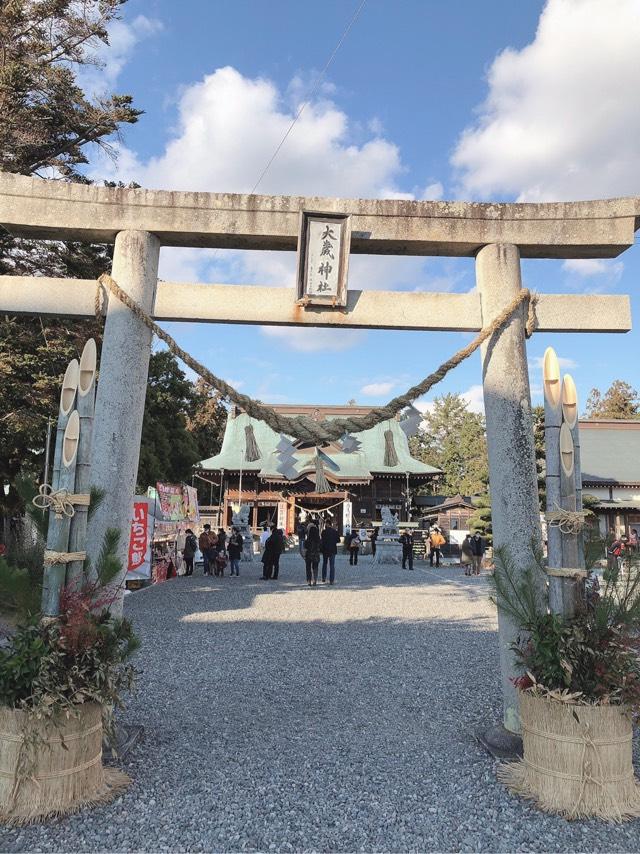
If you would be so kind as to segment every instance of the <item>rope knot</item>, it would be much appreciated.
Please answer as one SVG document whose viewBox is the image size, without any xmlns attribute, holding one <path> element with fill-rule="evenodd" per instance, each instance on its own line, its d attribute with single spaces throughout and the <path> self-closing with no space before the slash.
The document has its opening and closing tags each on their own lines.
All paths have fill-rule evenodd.
<svg viewBox="0 0 640 854">
<path fill-rule="evenodd" d="M 60 519 L 64 517 L 72 518 L 75 514 L 74 506 L 70 498 L 70 493 L 65 489 L 54 490 L 50 484 L 45 483 L 40 486 L 38 493 L 32 500 L 33 505 L 39 509 L 44 510 L 49 509 L 53 510 L 56 518 Z"/>
</svg>

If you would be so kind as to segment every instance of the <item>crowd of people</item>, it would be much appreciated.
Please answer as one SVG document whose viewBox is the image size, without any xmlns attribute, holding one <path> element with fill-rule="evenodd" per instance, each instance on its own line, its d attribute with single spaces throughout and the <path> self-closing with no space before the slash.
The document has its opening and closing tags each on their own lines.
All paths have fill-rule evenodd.
<svg viewBox="0 0 640 854">
<path fill-rule="evenodd" d="M 229 535 L 222 527 L 215 531 L 206 523 L 198 538 L 191 529 L 187 529 L 183 554 L 187 577 L 193 575 L 196 555 L 199 549 L 202 556 L 204 576 L 223 576 L 228 565 L 231 577 L 238 577 L 244 544 L 242 533 L 234 526 Z M 336 558 L 341 538 L 331 519 L 321 521 L 317 516 L 299 522 L 297 530 L 300 554 L 304 561 L 307 585 L 316 586 L 318 582 L 334 584 L 336 579 Z M 280 558 L 286 547 L 286 533 L 275 525 L 264 525 L 259 537 L 260 559 L 262 566 L 260 580 L 275 581 L 279 578 Z M 477 533 L 467 535 L 461 547 L 465 575 L 479 575 L 486 548 L 486 541 Z M 365 543 L 369 543 L 374 559 L 377 551 L 378 527 L 368 537 L 365 528 L 358 530 L 354 529 L 345 534 L 344 545 L 351 566 L 358 566 L 358 558 Z M 446 542 L 443 531 L 435 525 L 428 534 L 427 541 L 430 566 L 440 567 L 442 548 Z M 414 533 L 408 528 L 399 538 L 402 549 L 402 569 L 414 570 Z"/>
</svg>

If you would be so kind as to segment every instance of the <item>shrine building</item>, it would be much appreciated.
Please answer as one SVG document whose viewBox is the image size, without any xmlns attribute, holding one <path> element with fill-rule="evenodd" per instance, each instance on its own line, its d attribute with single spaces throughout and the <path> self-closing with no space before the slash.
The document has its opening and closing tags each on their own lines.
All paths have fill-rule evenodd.
<svg viewBox="0 0 640 854">
<path fill-rule="evenodd" d="M 342 535 L 346 527 L 370 527 L 381 520 L 382 507 L 389 507 L 403 522 L 409 520 L 412 493 L 442 471 L 412 457 L 406 435 L 397 419 L 392 419 L 367 430 L 351 434 L 356 449 L 347 453 L 340 442 L 326 443 L 321 450 L 324 474 L 329 486 L 329 491 L 317 491 L 316 447 L 296 440 L 292 451 L 293 461 L 284 476 L 277 446 L 283 438 L 265 423 L 252 418 L 235 406 L 229 412 L 220 454 L 195 465 L 195 476 L 212 484 L 212 494 L 219 496 L 221 525 L 231 525 L 233 511 L 240 503 L 251 505 L 250 524 L 255 531 L 265 524 L 276 524 L 288 533 L 294 532 L 300 512 L 329 514 Z M 370 407 L 350 406 L 274 405 L 273 409 L 285 417 L 302 415 L 318 420 L 335 417 L 363 416 L 371 411 Z M 388 465 L 390 444 L 394 465 Z"/>
</svg>

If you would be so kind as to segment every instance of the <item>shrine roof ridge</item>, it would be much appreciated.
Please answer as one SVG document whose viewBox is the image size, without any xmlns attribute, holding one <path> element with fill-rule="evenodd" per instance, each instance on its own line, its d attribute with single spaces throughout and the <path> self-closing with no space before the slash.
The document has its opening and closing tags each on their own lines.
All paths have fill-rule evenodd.
<svg viewBox="0 0 640 854">
<path fill-rule="evenodd" d="M 634 230 L 640 226 L 640 197 L 628 197 L 588 201 L 554 202 L 505 202 L 420 201 L 397 199 L 346 199 L 311 196 L 269 196 L 244 194 L 103 187 L 43 179 L 0 172 L 0 222 L 15 235 L 112 243 L 120 230 L 142 230 L 155 234 L 163 245 L 205 247 L 296 250 L 301 209 L 353 214 L 351 252 L 366 254 L 471 256 L 487 243 L 513 243 L 519 246 L 523 257 L 587 258 L 616 256 L 633 243 Z"/>
</svg>

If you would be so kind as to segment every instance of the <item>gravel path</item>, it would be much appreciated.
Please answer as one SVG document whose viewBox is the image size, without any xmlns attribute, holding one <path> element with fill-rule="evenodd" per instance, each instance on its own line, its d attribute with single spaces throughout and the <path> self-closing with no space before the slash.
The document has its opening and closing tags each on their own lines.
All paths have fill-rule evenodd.
<svg viewBox="0 0 640 854">
<path fill-rule="evenodd" d="M 240 579 L 181 578 L 127 597 L 127 610 L 142 638 L 140 691 L 130 704 L 125 719 L 145 724 L 147 740 L 136 748 L 126 766 L 135 783 L 116 804 L 40 827 L 0 831 L 0 851 L 27 851 L 635 851 L 640 850 L 640 824 L 571 823 L 538 813 L 496 784 L 493 761 L 473 740 L 475 728 L 498 719 L 500 702 L 494 616 L 483 579 L 467 578 L 457 569 L 403 571 L 397 567 L 348 566 L 340 556 L 336 586 L 306 587 L 299 556 L 286 556 L 278 583 L 257 581 L 259 564 L 242 565 Z"/>
</svg>

